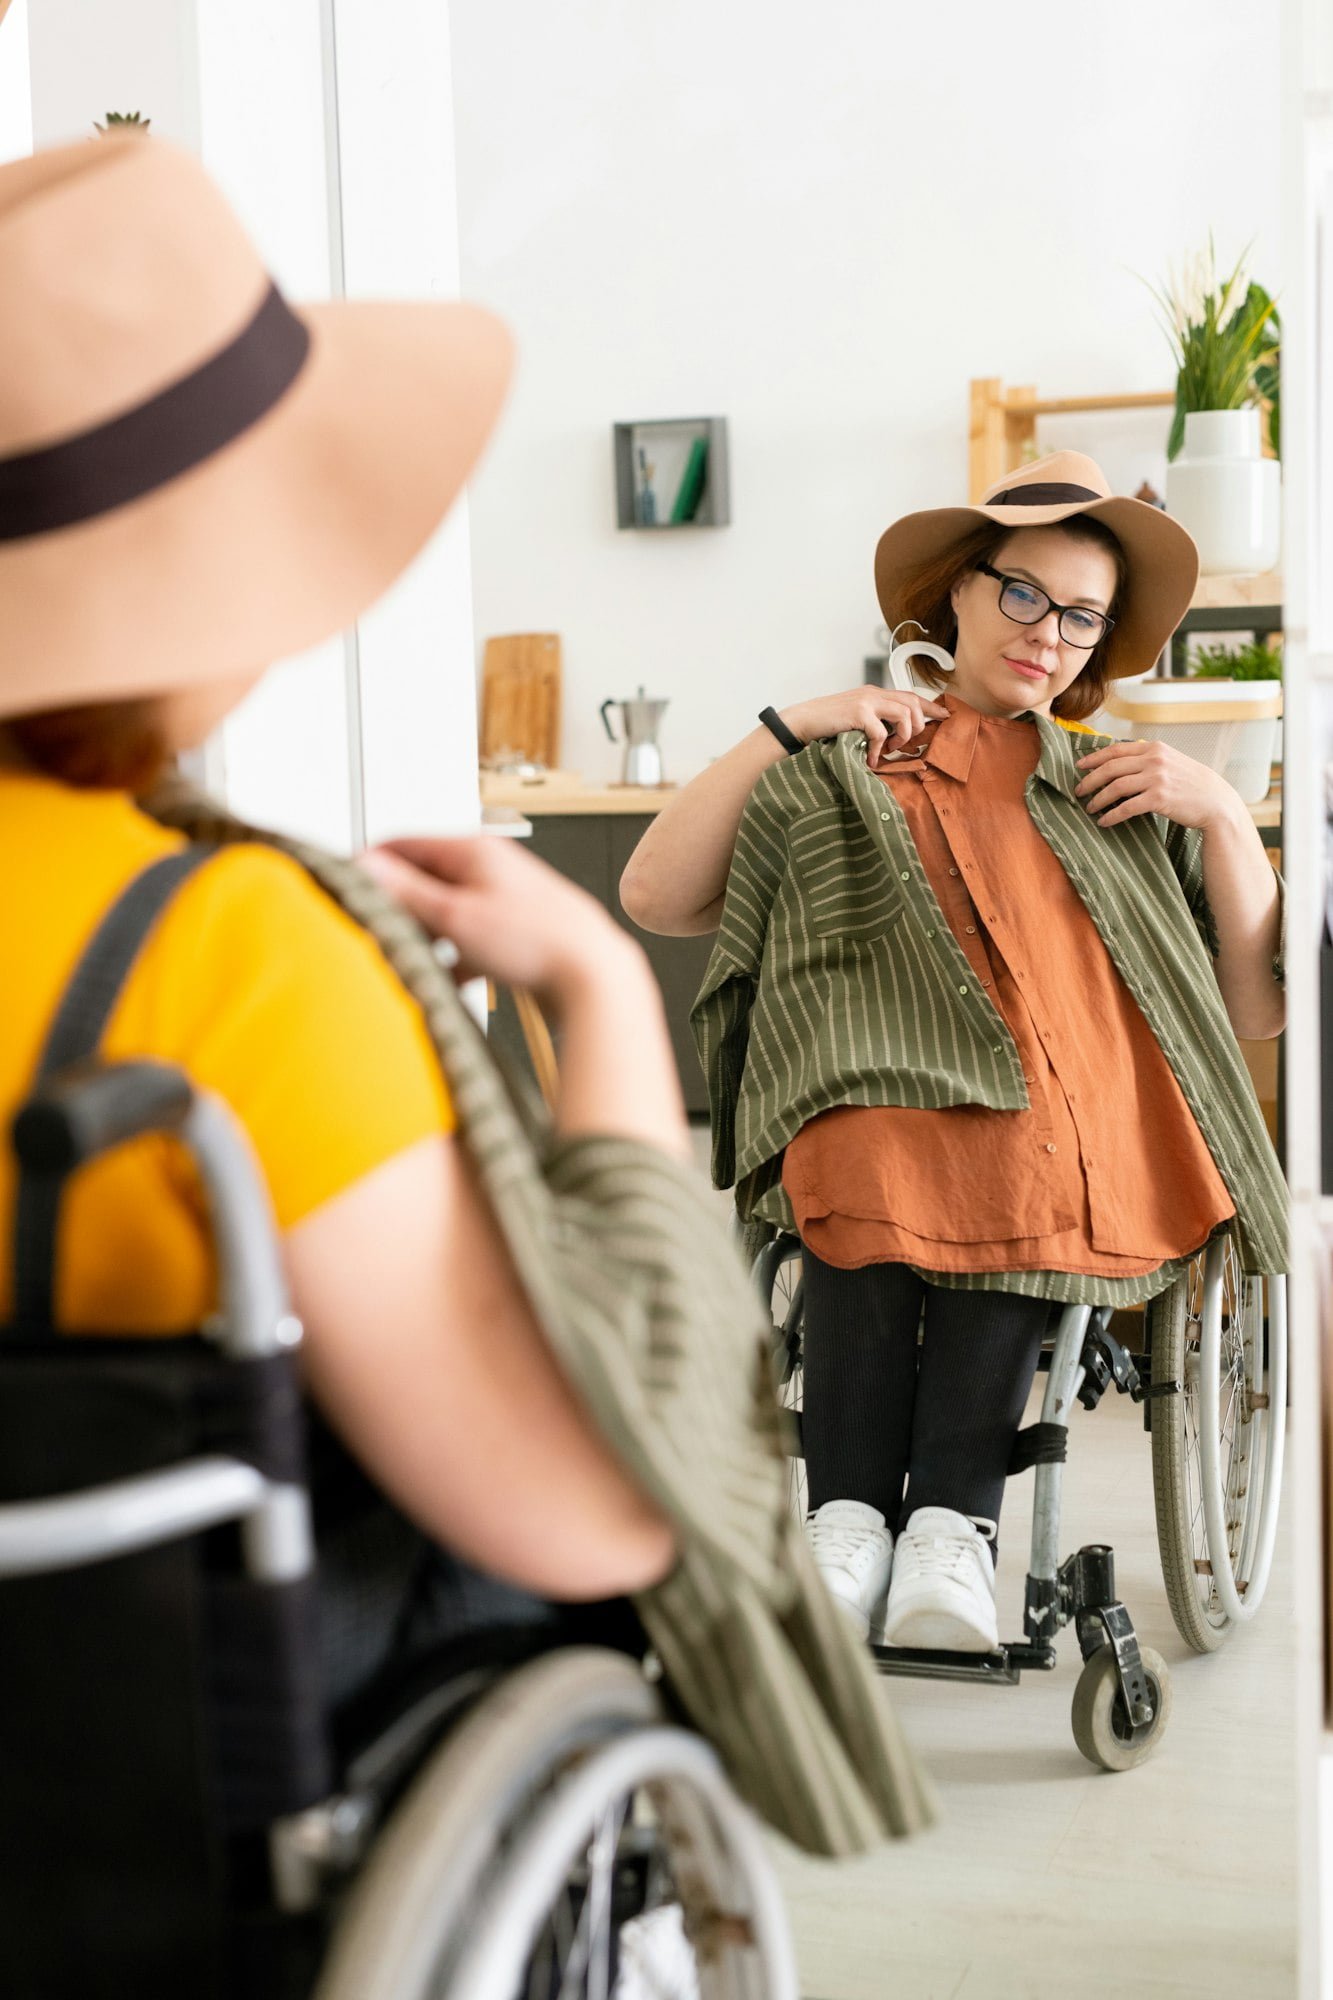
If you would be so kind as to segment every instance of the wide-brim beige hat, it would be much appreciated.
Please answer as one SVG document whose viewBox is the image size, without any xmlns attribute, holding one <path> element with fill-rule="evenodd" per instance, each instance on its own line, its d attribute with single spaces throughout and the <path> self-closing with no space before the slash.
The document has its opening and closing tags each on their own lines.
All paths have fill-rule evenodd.
<svg viewBox="0 0 1333 2000">
<path fill-rule="evenodd" d="M 1198 580 L 1199 552 L 1189 532 L 1159 508 L 1134 498 L 1113 495 L 1101 468 L 1089 456 L 1064 450 L 1019 468 L 994 484 L 977 505 L 923 510 L 902 517 L 881 535 L 875 558 L 876 589 L 882 610 L 892 623 L 899 592 L 928 563 L 939 557 L 985 521 L 1013 529 L 1047 526 L 1080 514 L 1096 518 L 1114 533 L 1124 552 L 1126 576 L 1116 620 L 1103 656 L 1107 679 L 1150 671 L 1188 608 Z"/>
<path fill-rule="evenodd" d="M 224 197 L 190 154 L 136 133 L 52 150 L 0 168 L 0 655 L 0 716 L 157 692 L 261 668 L 339 631 L 370 605 L 420 550 L 457 496 L 493 425 L 511 372 L 511 344 L 503 325 L 484 310 L 448 302 L 340 302 L 288 307 Z"/>
</svg>

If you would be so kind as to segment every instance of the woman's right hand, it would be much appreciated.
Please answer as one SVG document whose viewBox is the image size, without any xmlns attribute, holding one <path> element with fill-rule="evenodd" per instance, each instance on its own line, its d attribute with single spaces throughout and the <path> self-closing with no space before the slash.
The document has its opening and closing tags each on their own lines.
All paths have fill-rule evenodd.
<svg viewBox="0 0 1333 2000">
<path fill-rule="evenodd" d="M 943 702 L 927 694 L 864 685 L 859 688 L 795 704 L 780 711 L 782 721 L 806 744 L 853 730 L 863 731 L 867 739 L 867 763 L 873 771 L 886 750 L 899 750 L 925 731 L 930 722 L 944 719 L 949 711 Z"/>
<path fill-rule="evenodd" d="M 449 939 L 460 953 L 453 975 L 460 980 L 484 975 L 507 985 L 528 989 L 558 1012 L 590 982 L 626 976 L 627 961 L 643 959 L 640 949 L 592 896 L 519 847 L 513 839 L 486 835 L 470 838 L 415 838 L 388 842 L 359 856 L 360 864 L 435 937 Z"/>
</svg>

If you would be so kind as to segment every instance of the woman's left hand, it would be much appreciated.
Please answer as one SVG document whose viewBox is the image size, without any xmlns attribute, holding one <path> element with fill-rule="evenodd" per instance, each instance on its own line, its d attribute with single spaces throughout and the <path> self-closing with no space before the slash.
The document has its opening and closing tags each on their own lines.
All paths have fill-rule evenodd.
<svg viewBox="0 0 1333 2000">
<path fill-rule="evenodd" d="M 1082 777 L 1074 790 L 1099 826 L 1109 827 L 1143 813 L 1159 813 L 1182 825 L 1203 828 L 1233 812 L 1239 797 L 1221 774 L 1164 742 L 1135 740 L 1100 748 L 1076 760 Z"/>
</svg>

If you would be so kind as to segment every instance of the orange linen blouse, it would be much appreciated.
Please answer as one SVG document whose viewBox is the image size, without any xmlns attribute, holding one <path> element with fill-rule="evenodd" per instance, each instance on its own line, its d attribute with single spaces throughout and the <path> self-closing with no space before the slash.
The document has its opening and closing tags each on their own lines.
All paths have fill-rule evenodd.
<svg viewBox="0 0 1333 2000">
<path fill-rule="evenodd" d="M 989 717 L 946 692 L 948 713 L 927 744 L 880 773 L 899 801 L 944 917 L 1016 1041 L 1028 1086 L 1030 1109 L 837 1107 L 811 1120 L 785 1150 L 783 1178 L 802 1240 L 822 1260 L 845 1269 L 891 1260 L 948 1273 L 1045 1270 L 1121 1278 L 1152 1274 L 1164 1261 L 1193 1253 L 1235 1207 L 1171 1069 L 1076 891 L 1030 817 L 1024 790 L 1038 763 L 1040 743 L 1033 721 Z"/>
</svg>

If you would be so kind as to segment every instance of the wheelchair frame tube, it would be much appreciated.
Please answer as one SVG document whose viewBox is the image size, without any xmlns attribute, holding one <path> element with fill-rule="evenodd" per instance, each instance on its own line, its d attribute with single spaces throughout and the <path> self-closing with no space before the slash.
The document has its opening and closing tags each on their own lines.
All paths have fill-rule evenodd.
<svg viewBox="0 0 1333 2000">
<path fill-rule="evenodd" d="M 262 1507 L 268 1484 L 255 1467 L 230 1458 L 201 1459 L 142 1477 L 111 1482 L 78 1493 L 0 1507 L 0 1578 L 62 1571 L 129 1554 L 245 1516 Z"/>
<path fill-rule="evenodd" d="M 1093 1308 L 1069 1304 L 1062 1313 L 1048 1375 L 1042 1411 L 1042 1421 L 1068 1428 L 1069 1414 L 1074 1405 L 1085 1374 L 1080 1357 Z M 1060 1567 L 1059 1542 L 1063 1464 L 1041 1463 L 1036 1466 L 1030 1564 L 1030 1575 L 1041 1580 L 1055 1582 Z"/>
<path fill-rule="evenodd" d="M 246 1139 L 227 1107 L 208 1093 L 196 1092 L 180 1134 L 197 1159 L 208 1193 L 219 1262 L 221 1307 L 217 1338 L 224 1352 L 239 1358 L 272 1354 L 299 1345 L 302 1328 L 290 1309 L 267 1192 Z"/>
</svg>

